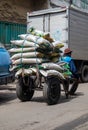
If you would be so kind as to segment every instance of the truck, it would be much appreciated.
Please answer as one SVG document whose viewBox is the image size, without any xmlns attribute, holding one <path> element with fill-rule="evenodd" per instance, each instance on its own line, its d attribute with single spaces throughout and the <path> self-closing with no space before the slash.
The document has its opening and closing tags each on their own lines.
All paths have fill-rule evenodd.
<svg viewBox="0 0 88 130">
<path fill-rule="evenodd" d="M 37 11 L 31 12 L 32 13 L 27 12 L 27 33 L 29 29 L 32 26 L 37 29 L 41 30 L 45 32 L 50 32 L 51 36 L 56 40 L 58 40 L 63 43 L 65 44 L 63 50 L 67 47 L 69 47 L 73 52 L 72 56 L 75 62 L 78 72 L 80 76 L 81 81 L 84 82 L 88 82 L 88 13 L 86 10 L 80 9 L 74 6 L 67 6 L 69 7 L 59 8 L 54 8 Z"/>
<path fill-rule="evenodd" d="M 10 71 L 11 64 L 10 55 L 6 49 L 6 47 L 5 49 L 1 43 L 0 46 L 0 86 L 3 85 L 8 85 L 6 84 L 14 82 L 15 78 L 15 73 L 12 71 Z"/>
</svg>

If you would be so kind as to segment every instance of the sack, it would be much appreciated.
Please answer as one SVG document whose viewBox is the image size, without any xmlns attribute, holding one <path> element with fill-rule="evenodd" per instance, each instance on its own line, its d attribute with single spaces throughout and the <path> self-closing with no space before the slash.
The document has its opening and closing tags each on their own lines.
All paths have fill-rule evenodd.
<svg viewBox="0 0 88 130">
<path fill-rule="evenodd" d="M 22 34 L 17 36 L 24 40 L 27 40 L 31 42 L 35 42 L 36 44 L 37 39 L 41 37 L 38 36 L 35 36 L 31 34 Z"/>
<path fill-rule="evenodd" d="M 47 77 L 48 76 L 56 76 L 61 79 L 65 79 L 63 75 L 63 74 L 58 71 L 54 70 L 50 70 L 44 71 L 45 70 L 40 70 L 40 72 L 43 76 Z"/>
<path fill-rule="evenodd" d="M 7 50 L 11 53 L 15 53 L 28 52 L 32 52 L 36 50 L 36 48 L 34 47 L 31 47 L 27 48 L 14 48 Z"/>
<path fill-rule="evenodd" d="M 59 56 L 55 56 L 57 57 L 51 57 L 48 59 L 52 62 L 57 63 L 59 58 Z"/>
<path fill-rule="evenodd" d="M 11 43 L 18 46 L 25 47 L 38 47 L 38 45 L 33 42 L 32 42 L 25 40 L 12 40 Z"/>
<path fill-rule="evenodd" d="M 30 27 L 28 31 L 30 33 L 33 35 L 43 37 L 44 36 L 44 32 L 36 29 L 34 27 Z"/>
<path fill-rule="evenodd" d="M 47 40 L 52 43 L 53 41 L 54 43 L 54 39 L 50 37 L 50 33 L 44 33 L 44 34 L 43 38 Z"/>
<path fill-rule="evenodd" d="M 27 69 L 21 68 L 23 69 L 20 69 L 16 72 L 15 77 L 20 76 L 18 75 L 22 75 L 22 73 L 25 75 L 32 75 L 32 73 L 33 73 L 31 69 Z"/>
<path fill-rule="evenodd" d="M 44 62 L 48 62 L 47 61 L 46 59 L 38 58 L 20 58 L 16 60 L 13 60 L 12 63 L 16 65 L 17 64 L 39 64 Z"/>
<path fill-rule="evenodd" d="M 63 75 L 63 74 L 58 71 L 54 70 L 48 70 L 47 72 L 47 76 L 57 76 L 61 79 L 65 79 Z"/>
<path fill-rule="evenodd" d="M 61 72 L 61 71 L 65 70 L 61 67 L 60 66 L 60 65 L 53 63 L 44 63 L 40 65 L 42 66 L 41 67 L 45 68 L 43 69 L 48 69 L 53 70 L 53 69 Z"/>
<path fill-rule="evenodd" d="M 15 54 L 10 58 L 13 60 L 20 58 L 34 58 L 39 57 L 40 58 L 44 57 L 44 54 L 37 52 L 27 52 L 23 53 L 19 53 Z"/>
<path fill-rule="evenodd" d="M 52 43 L 55 49 L 56 48 L 60 48 L 64 47 L 64 44 L 59 42 L 60 41 L 54 41 L 56 42 L 52 42 Z"/>
</svg>

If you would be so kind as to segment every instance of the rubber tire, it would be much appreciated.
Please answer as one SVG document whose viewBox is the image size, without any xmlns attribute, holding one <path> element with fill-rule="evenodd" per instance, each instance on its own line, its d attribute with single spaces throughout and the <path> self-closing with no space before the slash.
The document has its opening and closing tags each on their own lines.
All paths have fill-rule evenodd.
<svg viewBox="0 0 88 130">
<path fill-rule="evenodd" d="M 33 81 L 34 80 L 30 79 L 30 83 L 29 86 L 25 85 L 22 78 L 20 78 L 17 83 L 16 86 L 16 94 L 18 98 L 22 101 L 30 101 L 34 94 L 34 89 L 32 89 L 34 86 Z M 32 87 L 31 89 L 29 88 Z"/>
<path fill-rule="evenodd" d="M 60 83 L 58 79 L 59 78 L 49 78 L 45 84 L 43 88 L 43 95 L 48 105 L 52 105 L 57 104 L 59 99 L 60 99 L 61 89 Z M 52 90 L 53 90 L 53 91 L 52 92 Z"/>
<path fill-rule="evenodd" d="M 81 72 L 80 78 L 83 83 L 88 82 L 88 65 L 84 65 Z"/>
<path fill-rule="evenodd" d="M 74 95 L 78 87 L 79 83 L 77 82 L 73 82 L 73 83 L 69 91 L 70 96 L 71 95 Z"/>
</svg>

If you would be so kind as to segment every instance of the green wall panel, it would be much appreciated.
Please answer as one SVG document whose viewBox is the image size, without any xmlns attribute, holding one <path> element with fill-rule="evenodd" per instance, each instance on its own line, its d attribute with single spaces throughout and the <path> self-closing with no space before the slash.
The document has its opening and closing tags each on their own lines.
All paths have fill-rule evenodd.
<svg viewBox="0 0 88 130">
<path fill-rule="evenodd" d="M 26 29 L 26 25 L 22 24 L 15 23 L 7 22 L 0 21 L 0 42 L 7 46 L 10 46 L 11 45 L 10 41 L 12 40 L 16 40 L 19 39 L 18 35 L 24 33 L 22 34 L 26 33 L 27 27 Z"/>
<path fill-rule="evenodd" d="M 73 0 L 73 4 L 78 7 L 84 9 L 88 10 L 88 0 Z"/>
</svg>

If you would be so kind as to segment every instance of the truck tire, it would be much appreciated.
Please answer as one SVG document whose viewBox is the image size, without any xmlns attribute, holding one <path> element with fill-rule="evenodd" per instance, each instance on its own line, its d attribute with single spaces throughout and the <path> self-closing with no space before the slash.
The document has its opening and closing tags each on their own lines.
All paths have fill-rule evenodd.
<svg viewBox="0 0 88 130">
<path fill-rule="evenodd" d="M 74 95 L 78 87 L 78 83 L 79 84 L 76 80 L 75 82 L 73 82 L 70 88 L 69 93 L 70 95 Z"/>
<path fill-rule="evenodd" d="M 52 77 L 54 78 L 51 78 L 47 79 L 47 81 L 44 86 L 43 89 L 43 95 L 48 105 L 53 105 L 57 103 L 60 97 L 61 90 L 60 83 L 58 79 L 59 78 Z"/>
<path fill-rule="evenodd" d="M 82 69 L 80 77 L 81 81 L 85 83 L 86 82 L 88 82 L 88 65 L 84 65 Z"/>
<path fill-rule="evenodd" d="M 33 80 L 30 78 L 29 77 L 30 82 L 29 83 L 31 84 L 26 85 L 24 84 L 23 79 L 21 76 L 16 85 L 16 94 L 18 98 L 22 101 L 30 101 L 34 94 L 34 89 L 33 86 L 34 88 Z"/>
</svg>

